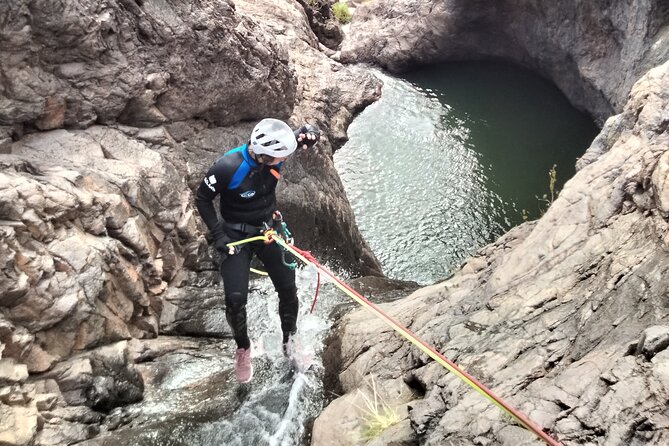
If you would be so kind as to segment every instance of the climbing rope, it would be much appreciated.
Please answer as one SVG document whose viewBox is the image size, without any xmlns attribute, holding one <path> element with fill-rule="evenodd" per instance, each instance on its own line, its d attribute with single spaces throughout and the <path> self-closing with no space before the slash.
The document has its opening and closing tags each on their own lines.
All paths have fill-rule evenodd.
<svg viewBox="0 0 669 446">
<path fill-rule="evenodd" d="M 523 426 L 534 433 L 546 443 L 551 446 L 562 446 L 559 442 L 552 438 L 526 416 L 511 406 L 501 398 L 497 396 L 488 388 L 444 356 L 408 329 L 402 326 L 371 302 L 344 283 L 332 273 L 317 262 L 315 258 L 308 251 L 304 251 L 285 241 L 273 230 L 268 230 L 264 235 L 250 238 L 229 244 L 228 246 L 235 246 L 257 240 L 264 240 L 268 242 L 275 242 L 284 249 L 307 265 L 313 265 L 319 273 L 317 292 L 320 285 L 320 271 L 329 277 L 336 286 L 355 301 L 380 318 L 395 331 L 460 379 L 496 406 L 514 418 Z M 312 311 L 316 301 L 315 298 L 311 309 Z"/>
</svg>

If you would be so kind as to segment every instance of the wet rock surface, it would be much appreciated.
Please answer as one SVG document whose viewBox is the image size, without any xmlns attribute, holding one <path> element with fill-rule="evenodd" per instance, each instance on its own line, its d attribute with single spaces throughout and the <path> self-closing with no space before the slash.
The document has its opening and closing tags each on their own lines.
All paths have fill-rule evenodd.
<svg viewBox="0 0 669 446">
<path fill-rule="evenodd" d="M 655 174 L 669 151 L 669 134 L 666 130 L 669 83 L 669 62 L 654 69 L 635 84 L 624 111 L 601 133 L 611 135 L 607 149 L 593 162 L 582 167 L 540 220 L 518 226 L 467 261 L 452 279 L 417 291 L 401 301 L 379 305 L 389 314 L 526 415 L 564 445 L 664 445 L 669 439 L 666 404 L 669 393 L 666 376 L 669 284 L 669 224 L 660 205 L 665 182 Z M 348 314 L 336 327 L 341 337 L 330 348 L 334 364 L 342 364 L 334 384 L 346 394 L 326 408 L 314 424 L 313 445 L 331 444 L 329 432 L 344 429 L 362 430 L 364 413 L 343 417 L 341 411 L 373 375 L 385 401 L 399 410 L 407 438 L 403 444 L 542 444 L 532 433 L 513 425 L 509 417 L 364 310 Z M 378 444 L 394 444 L 392 438 L 384 435 Z M 359 436 L 352 444 L 365 444 Z"/>
<path fill-rule="evenodd" d="M 81 444 L 91 446 L 98 446 L 125 444 L 143 445 L 188 444 L 187 439 L 181 436 L 195 425 L 224 418 L 234 412 L 244 399 L 246 393 L 234 383 L 234 376 L 231 369 L 234 344 L 231 340 L 193 339 L 193 338 L 162 336 L 153 340 L 133 340 L 131 347 L 132 355 L 147 387 L 143 401 L 136 405 L 120 407 L 109 413 L 100 427 L 100 435 Z"/>
</svg>

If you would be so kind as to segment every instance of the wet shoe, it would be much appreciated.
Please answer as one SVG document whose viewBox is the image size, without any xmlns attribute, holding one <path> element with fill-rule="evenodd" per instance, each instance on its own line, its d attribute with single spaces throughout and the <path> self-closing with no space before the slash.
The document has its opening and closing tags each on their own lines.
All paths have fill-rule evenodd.
<svg viewBox="0 0 669 446">
<path fill-rule="evenodd" d="M 240 383 L 246 383 L 252 380 L 253 373 L 253 369 L 251 361 L 251 348 L 245 349 L 240 348 L 236 350 L 235 357 L 235 364 L 234 364 L 236 380 Z"/>
<path fill-rule="evenodd" d="M 282 348 L 284 357 L 289 358 L 289 359 L 294 355 L 296 346 L 293 337 L 291 336 L 288 340 L 282 344 Z"/>
</svg>

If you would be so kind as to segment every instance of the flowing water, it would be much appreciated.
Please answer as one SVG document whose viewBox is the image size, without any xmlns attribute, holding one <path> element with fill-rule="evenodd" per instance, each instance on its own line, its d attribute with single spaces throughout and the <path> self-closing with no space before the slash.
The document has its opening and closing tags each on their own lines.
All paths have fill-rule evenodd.
<svg viewBox="0 0 669 446">
<path fill-rule="evenodd" d="M 282 352 L 280 325 L 278 315 L 278 299 L 268 278 L 252 281 L 248 307 L 249 334 L 253 344 L 254 377 L 250 383 L 241 385 L 236 382 L 232 371 L 234 347 L 232 340 L 197 340 L 199 347 L 194 351 L 182 351 L 159 358 L 152 362 L 151 384 L 147 389 L 143 402 L 122 409 L 123 417 L 133 419 L 130 428 L 108 434 L 83 444 L 87 446 L 210 446 L 214 445 L 237 446 L 259 445 L 278 446 L 300 446 L 309 444 L 310 423 L 322 410 L 325 398 L 322 380 L 324 371 L 320 357 L 326 336 L 332 324 L 330 317 L 332 310 L 346 299 L 332 284 L 322 281 L 313 315 L 309 311 L 314 297 L 317 280 L 315 269 L 306 268 L 297 270 L 300 306 L 299 323 L 296 338 L 300 346 L 292 362 L 285 359 Z"/>
<path fill-rule="evenodd" d="M 554 165 L 557 173 L 553 196 L 574 173 L 576 160 L 584 152 L 598 131 L 590 118 L 574 109 L 555 86 L 533 73 L 511 65 L 493 62 L 437 64 L 406 74 L 402 80 L 376 71 L 384 83 L 382 98 L 364 110 L 349 127 L 349 141 L 335 153 L 335 163 L 354 211 L 358 225 L 389 277 L 427 284 L 446 278 L 465 258 L 525 219 L 537 219 L 551 200 L 549 172 Z"/>
</svg>

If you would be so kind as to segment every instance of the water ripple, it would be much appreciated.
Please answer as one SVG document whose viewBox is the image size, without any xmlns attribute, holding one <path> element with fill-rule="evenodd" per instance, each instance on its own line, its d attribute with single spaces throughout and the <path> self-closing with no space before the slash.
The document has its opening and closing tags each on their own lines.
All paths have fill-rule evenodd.
<svg viewBox="0 0 669 446">
<path fill-rule="evenodd" d="M 470 114 L 444 100 L 444 93 L 438 89 L 394 78 L 379 71 L 374 72 L 384 83 L 382 98 L 364 110 L 349 127 L 349 141 L 335 153 L 335 163 L 354 211 L 359 228 L 382 264 L 384 271 L 389 277 L 427 284 L 444 278 L 470 254 L 521 221 L 521 208 L 516 202 L 540 194 L 540 187 L 548 183 L 541 163 L 556 162 L 538 157 L 528 157 L 523 150 L 535 150 L 521 143 L 528 132 L 509 117 L 525 104 L 536 115 L 532 98 L 519 105 L 510 101 L 494 105 L 496 114 L 502 117 L 504 132 L 499 132 L 499 122 L 484 113 Z M 528 190 L 522 190 L 520 198 L 507 193 L 503 198 L 499 191 L 509 188 L 506 183 L 525 181 Z M 520 179 L 503 164 L 515 162 L 517 157 L 530 163 Z M 497 86 L 492 85 L 488 94 L 477 87 L 461 94 L 475 102 L 482 96 L 495 96 Z M 547 116 L 545 120 L 555 121 L 564 128 L 575 127 L 567 118 Z M 578 135 L 577 153 L 581 153 L 591 138 L 589 134 L 584 138 Z M 544 83 L 536 87 L 537 94 L 553 94 L 553 87 Z M 533 85 L 522 74 L 512 73 L 515 82 L 524 85 Z M 492 142 L 480 138 L 481 132 L 490 132 Z M 520 112 L 517 120 L 526 120 L 528 126 L 533 125 Z M 539 179 L 533 177 L 533 170 L 541 170 Z M 488 152 L 498 151 L 491 155 L 481 149 L 486 143 Z M 508 161 L 499 151 L 509 151 Z M 594 134 L 591 123 L 584 128 Z M 566 155 L 566 160 L 575 159 L 571 152 Z M 477 132 L 479 138 L 476 142 L 472 132 Z M 518 161 L 514 167 L 523 168 Z M 566 172 L 574 172 L 570 165 Z M 570 109 L 563 114 L 576 112 Z"/>
</svg>

